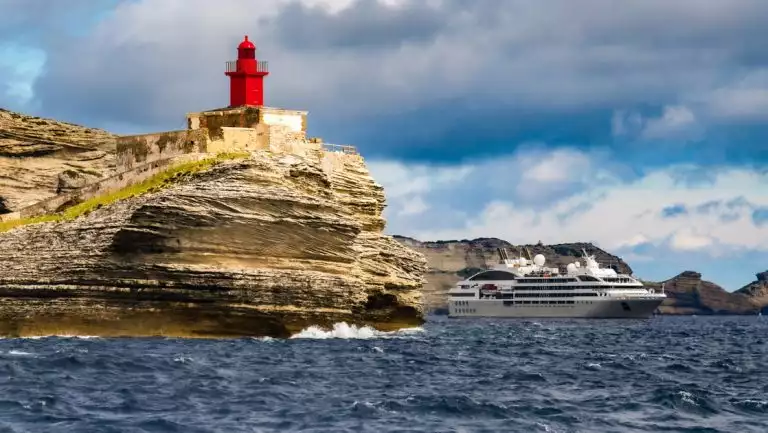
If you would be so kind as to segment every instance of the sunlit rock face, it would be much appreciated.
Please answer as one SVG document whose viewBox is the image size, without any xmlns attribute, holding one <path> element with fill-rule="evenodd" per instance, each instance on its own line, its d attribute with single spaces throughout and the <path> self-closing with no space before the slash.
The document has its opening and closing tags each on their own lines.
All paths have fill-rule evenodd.
<svg viewBox="0 0 768 433">
<path fill-rule="evenodd" d="M 383 234 L 384 190 L 370 177 L 361 156 L 320 152 L 315 156 L 302 157 L 255 152 L 247 159 L 223 162 L 206 171 L 179 177 L 170 187 L 108 205 L 72 221 L 23 226 L 0 235 L 0 335 L 61 335 L 225 337 L 232 336 L 288 336 L 310 325 L 330 326 L 341 321 L 388 330 L 420 325 L 423 321 L 421 290 L 426 264 L 424 257 Z"/>
<path fill-rule="evenodd" d="M 115 136 L 105 131 L 22 114 L 0 109 L 0 214 L 16 211 L 24 207 L 53 196 L 82 186 L 107 176 L 113 172 L 115 167 Z"/>
<path fill-rule="evenodd" d="M 664 282 L 664 290 L 668 297 L 659 309 L 662 314 L 688 315 L 693 314 L 698 315 L 721 314 L 754 314 L 760 307 L 756 300 L 738 292 L 729 292 L 718 285 L 702 279 L 702 274 L 692 271 L 686 271 Z M 661 290 L 661 283 L 648 283 L 649 286 Z"/>
<path fill-rule="evenodd" d="M 736 291 L 737 294 L 741 294 L 751 299 L 754 304 L 758 305 L 763 313 L 768 314 L 768 271 L 756 273 L 756 280 L 748 284 Z"/>
</svg>

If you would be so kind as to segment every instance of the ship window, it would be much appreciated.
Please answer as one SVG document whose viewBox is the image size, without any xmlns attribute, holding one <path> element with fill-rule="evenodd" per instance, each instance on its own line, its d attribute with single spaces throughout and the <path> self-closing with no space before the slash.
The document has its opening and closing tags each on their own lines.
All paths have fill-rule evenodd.
<svg viewBox="0 0 768 433">
<path fill-rule="evenodd" d="M 470 278 L 470 280 L 475 281 L 505 280 L 514 280 L 515 278 L 514 274 L 508 272 L 495 270 L 491 270 L 489 271 L 482 272 Z"/>
<path fill-rule="evenodd" d="M 583 275 L 578 277 L 581 281 L 598 281 L 600 280 L 592 276 Z"/>
</svg>

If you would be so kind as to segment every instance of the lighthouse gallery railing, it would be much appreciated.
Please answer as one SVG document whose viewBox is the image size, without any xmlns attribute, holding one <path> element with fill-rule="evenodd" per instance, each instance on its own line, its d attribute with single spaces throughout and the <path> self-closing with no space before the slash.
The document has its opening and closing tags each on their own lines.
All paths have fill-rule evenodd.
<svg viewBox="0 0 768 433">
<path fill-rule="evenodd" d="M 258 61 L 256 64 L 256 72 L 268 72 L 268 61 Z M 237 72 L 237 60 L 227 61 L 226 64 L 226 72 Z"/>
</svg>

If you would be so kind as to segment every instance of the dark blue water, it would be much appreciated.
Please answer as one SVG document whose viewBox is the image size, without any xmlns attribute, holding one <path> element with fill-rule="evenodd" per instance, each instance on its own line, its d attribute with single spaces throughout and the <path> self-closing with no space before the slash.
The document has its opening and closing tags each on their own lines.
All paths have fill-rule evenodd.
<svg viewBox="0 0 768 433">
<path fill-rule="evenodd" d="M 645 321 L 451 320 L 435 317 L 419 331 L 385 335 L 340 328 L 333 334 L 316 334 L 314 338 L 286 340 L 234 340 L 108 339 L 52 338 L 0 340 L 0 432 L 257 432 L 280 431 L 327 432 L 503 432 L 623 432 L 628 431 L 767 432 L 768 424 L 768 321 L 758 317 L 729 318 L 661 317 Z"/>
</svg>

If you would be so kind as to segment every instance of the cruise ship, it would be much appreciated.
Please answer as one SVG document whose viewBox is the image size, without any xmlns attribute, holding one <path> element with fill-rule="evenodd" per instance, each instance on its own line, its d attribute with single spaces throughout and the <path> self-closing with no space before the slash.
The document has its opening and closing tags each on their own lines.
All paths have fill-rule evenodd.
<svg viewBox="0 0 768 433">
<path fill-rule="evenodd" d="M 663 291 L 655 292 L 630 275 L 618 274 L 613 268 L 601 268 L 594 256 L 589 255 L 582 249 L 584 265 L 578 260 L 567 265 L 565 274 L 561 274 L 558 268 L 545 267 L 546 258 L 539 253 L 530 260 L 525 258 L 509 259 L 506 250 L 498 248 L 500 261 L 490 269 L 479 272 L 459 282 L 449 292 L 449 317 L 507 317 L 530 318 L 649 318 L 666 297 Z"/>
</svg>

